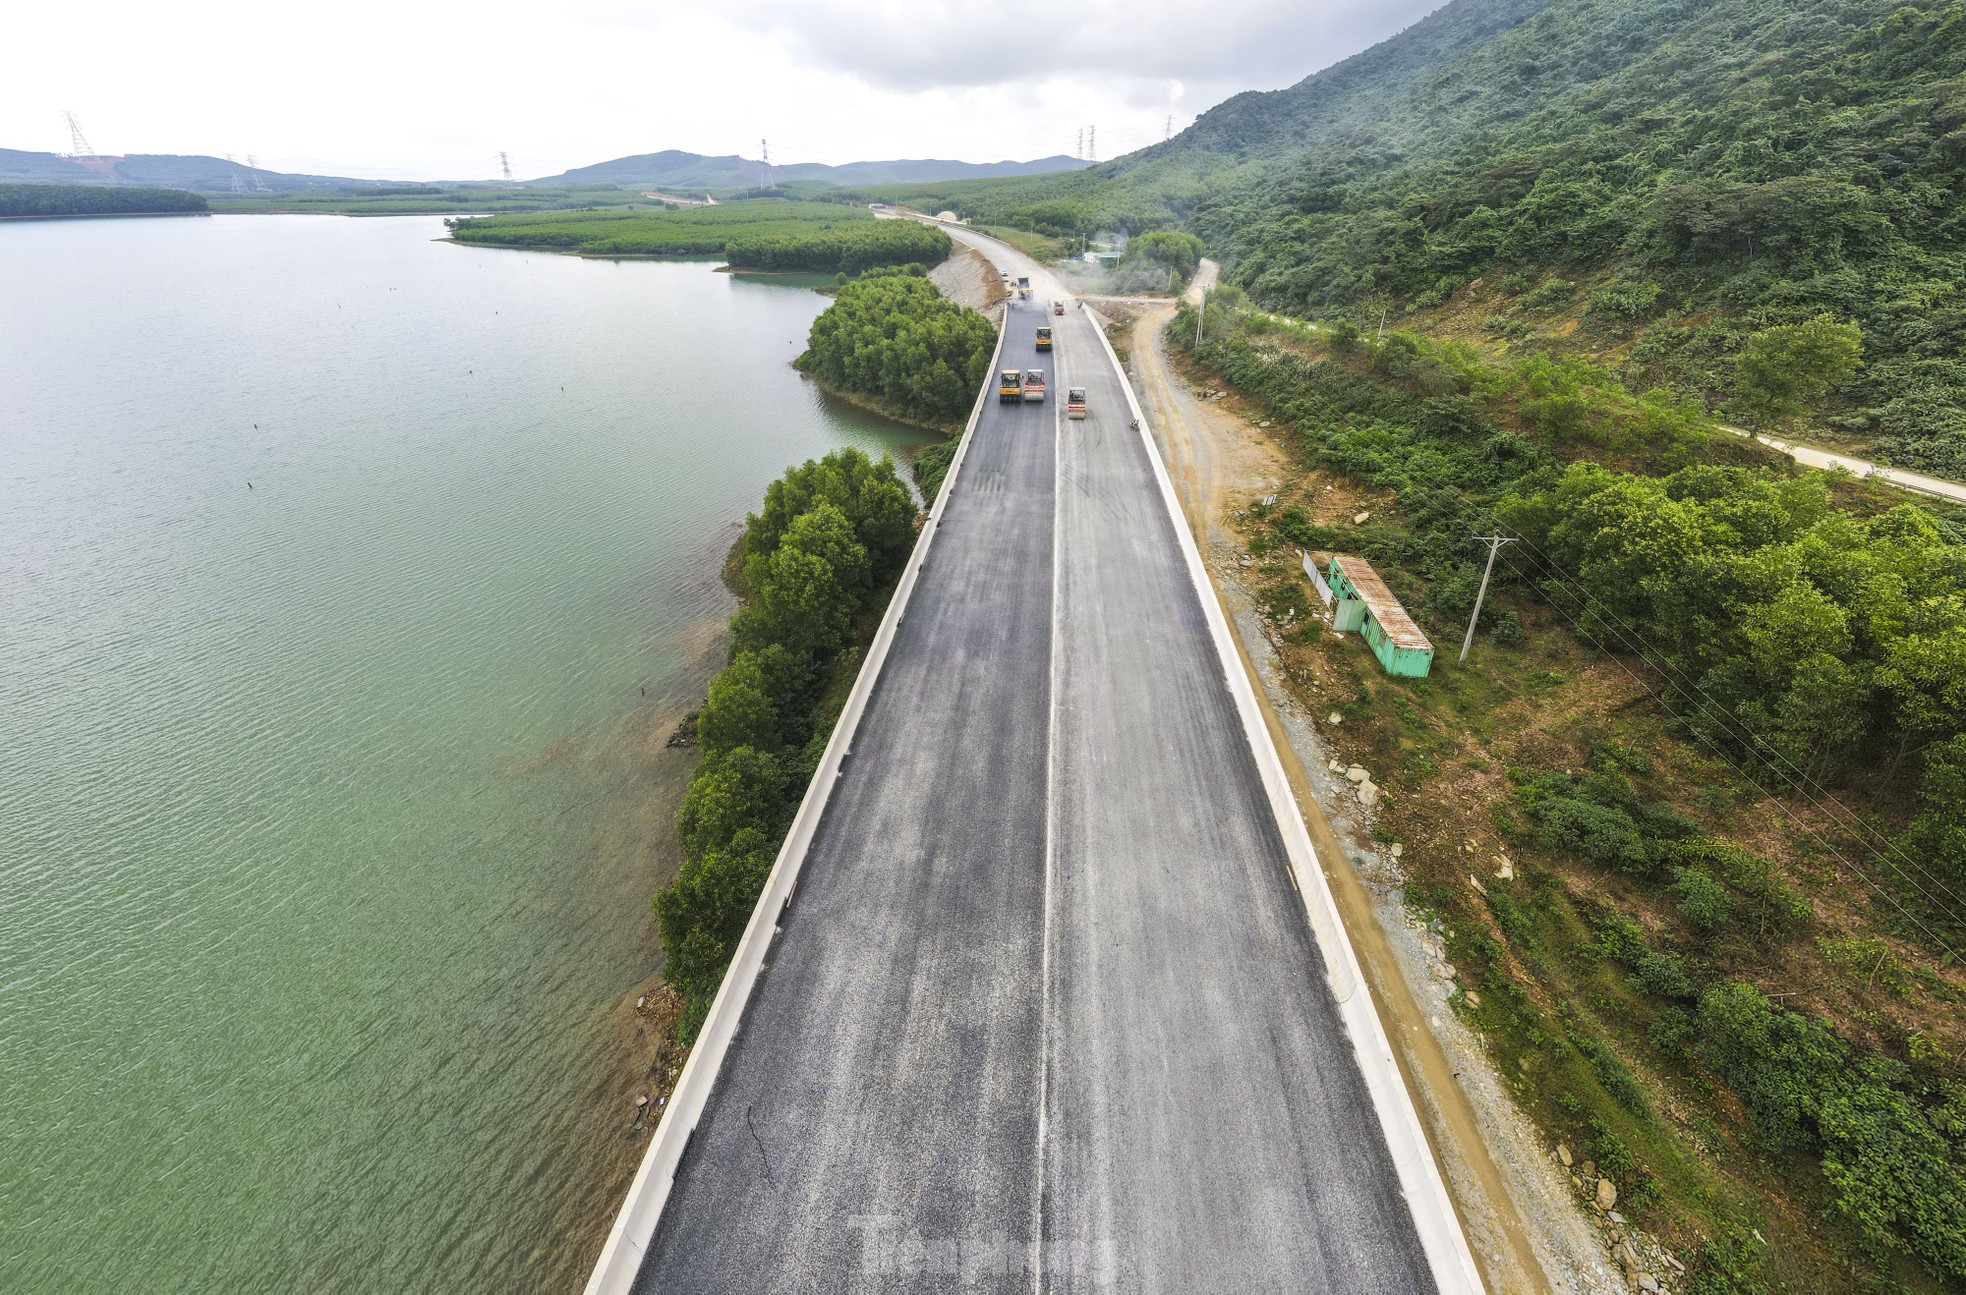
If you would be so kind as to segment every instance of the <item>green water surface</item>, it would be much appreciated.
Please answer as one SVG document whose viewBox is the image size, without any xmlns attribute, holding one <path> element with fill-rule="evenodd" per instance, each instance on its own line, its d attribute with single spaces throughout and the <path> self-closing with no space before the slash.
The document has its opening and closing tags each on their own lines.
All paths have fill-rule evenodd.
<svg viewBox="0 0 1966 1295">
<path fill-rule="evenodd" d="M 619 1202 L 621 1111 L 602 1100 L 622 1062 L 609 1015 L 656 963 L 648 920 L 652 724 L 696 695 L 730 604 L 715 572 L 738 520 L 783 466 L 842 444 L 901 449 L 921 439 L 825 401 L 787 365 L 825 299 L 798 285 L 718 275 L 708 263 L 605 262 L 447 246 L 435 218 L 240 217 L 0 224 L 0 1272 L 6 1291 L 524 1291 L 576 1289 L 592 1254 L 568 1239 Z"/>
</svg>

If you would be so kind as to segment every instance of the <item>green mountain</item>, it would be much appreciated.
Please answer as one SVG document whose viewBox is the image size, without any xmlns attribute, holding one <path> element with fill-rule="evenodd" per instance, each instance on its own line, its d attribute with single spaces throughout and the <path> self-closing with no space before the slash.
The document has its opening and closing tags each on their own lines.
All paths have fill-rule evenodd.
<svg viewBox="0 0 1966 1295">
<path fill-rule="evenodd" d="M 324 191 L 410 190 L 430 187 L 420 182 L 375 180 L 283 173 L 202 155 L 132 155 L 103 159 L 103 166 L 84 166 L 58 154 L 0 149 L 0 183 L 110 184 L 176 187 L 213 194 Z M 674 150 L 614 159 L 525 182 L 525 187 L 557 189 L 609 185 L 633 189 L 740 190 L 758 187 L 765 176 L 762 163 L 733 155 L 714 157 Z M 892 160 L 834 165 L 807 163 L 771 167 L 772 183 L 817 191 L 833 186 L 937 182 L 955 179 L 1011 177 L 1070 171 L 1086 164 L 1062 155 L 1021 162 L 972 163 L 949 160 Z M 483 182 L 436 182 L 447 188 L 503 187 Z"/>
<path fill-rule="evenodd" d="M 1279 311 L 1375 322 L 1384 308 L 1417 327 L 1505 348 L 1558 348 L 1616 364 L 1628 381 L 1694 395 L 1747 422 L 1800 428 L 1944 474 L 1966 475 L 1966 119 L 1966 9 L 1938 0 L 1457 0 L 1397 37 L 1283 91 L 1231 98 L 1173 140 L 1078 175 L 945 186 L 914 195 L 981 219 L 1057 234 L 1180 225 L 1201 234 L 1231 280 Z M 1823 317 L 1861 327 L 1863 367 L 1799 410 L 1745 381 L 1741 361 L 1754 334 Z"/>
<path fill-rule="evenodd" d="M 618 158 L 527 182 L 539 186 L 565 186 L 604 183 L 632 187 L 730 190 L 758 186 L 765 178 L 764 163 L 734 155 L 706 156 L 678 150 Z M 840 164 L 802 163 L 770 167 L 770 178 L 777 183 L 804 181 L 841 185 L 924 183 L 970 178 L 995 178 L 1074 170 L 1086 164 L 1070 157 L 1056 156 L 1025 162 L 970 163 L 950 160 L 904 160 Z"/>
<path fill-rule="evenodd" d="M 102 159 L 102 166 L 86 166 L 54 153 L 0 149 L 0 183 L 49 183 L 172 187 L 211 193 L 229 193 L 235 190 L 288 193 L 301 190 L 405 188 L 396 182 L 284 173 L 245 165 L 225 159 L 199 155 L 128 155 Z"/>
</svg>

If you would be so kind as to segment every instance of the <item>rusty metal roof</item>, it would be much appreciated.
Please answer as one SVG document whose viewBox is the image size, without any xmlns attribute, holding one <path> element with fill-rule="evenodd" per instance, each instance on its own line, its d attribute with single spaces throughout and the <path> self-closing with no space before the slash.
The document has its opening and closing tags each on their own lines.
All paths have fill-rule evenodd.
<svg viewBox="0 0 1966 1295">
<path fill-rule="evenodd" d="M 1390 591 L 1377 571 L 1361 556 L 1334 555 L 1333 562 L 1365 603 L 1375 619 L 1397 647 L 1432 652 L 1433 645 Z"/>
</svg>

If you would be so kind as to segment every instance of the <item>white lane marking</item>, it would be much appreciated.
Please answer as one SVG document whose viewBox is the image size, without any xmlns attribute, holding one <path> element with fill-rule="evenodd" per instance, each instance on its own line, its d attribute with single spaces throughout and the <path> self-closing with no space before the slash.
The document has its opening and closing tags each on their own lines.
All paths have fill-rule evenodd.
<svg viewBox="0 0 1966 1295">
<path fill-rule="evenodd" d="M 1053 549 L 1051 615 L 1049 640 L 1045 856 L 1045 871 L 1041 947 L 1041 989 L 1039 1055 L 1040 1060 L 1033 1202 L 1032 1269 L 1033 1292 L 1042 1292 L 1044 1285 L 1043 1257 L 1045 1166 L 1049 1071 L 1051 1067 L 1049 1019 L 1053 1000 L 1050 967 L 1053 885 L 1055 870 L 1056 770 L 1058 737 L 1060 615 L 1062 594 L 1061 543 L 1064 445 L 1062 406 L 1054 401 L 1054 477 L 1052 534 Z M 1063 357 L 1054 349 L 1054 372 L 1063 390 Z"/>
</svg>

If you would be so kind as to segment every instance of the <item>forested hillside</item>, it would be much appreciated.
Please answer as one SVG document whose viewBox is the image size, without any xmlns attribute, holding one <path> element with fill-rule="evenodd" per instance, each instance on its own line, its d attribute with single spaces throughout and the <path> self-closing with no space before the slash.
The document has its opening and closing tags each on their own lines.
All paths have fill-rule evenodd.
<svg viewBox="0 0 1966 1295">
<path fill-rule="evenodd" d="M 1285 312 L 1375 320 L 1387 308 L 1417 327 L 1504 347 L 1570 350 L 1616 364 L 1629 381 L 1690 394 L 1756 426 L 1797 420 L 1804 430 L 1874 448 L 1897 463 L 1966 476 L 1966 313 L 1966 10 L 1931 0 L 1459 0 L 1398 37 L 1282 92 L 1232 98 L 1170 142 L 1083 174 L 947 186 L 920 195 L 979 219 L 1057 234 L 1188 224 L 1259 302 Z M 1836 337 L 1827 365 L 1817 338 L 1774 334 L 1749 353 L 1754 334 L 1816 322 L 1854 328 L 1855 350 Z"/>
<path fill-rule="evenodd" d="M 1619 355 L 1630 375 L 1730 403 L 1738 417 L 1768 421 L 1795 410 L 1743 376 L 1738 361 L 1756 331 L 1825 317 L 1861 328 L 1862 361 L 1820 407 L 1840 430 L 1879 437 L 1898 462 L 1966 475 L 1966 308 L 1966 224 L 1960 207 L 1966 162 L 1966 16 L 1957 6 L 1743 0 L 1701 6 L 1678 0 L 1567 0 L 1461 60 L 1425 94 L 1453 130 L 1439 130 L 1408 156 L 1373 147 L 1370 138 L 1331 141 L 1271 180 L 1197 213 L 1197 225 L 1259 299 L 1291 310 L 1325 314 L 1377 301 L 1440 307 L 1493 273 L 1478 330 L 1516 343 L 1575 323 L 1583 346 Z"/>
</svg>

